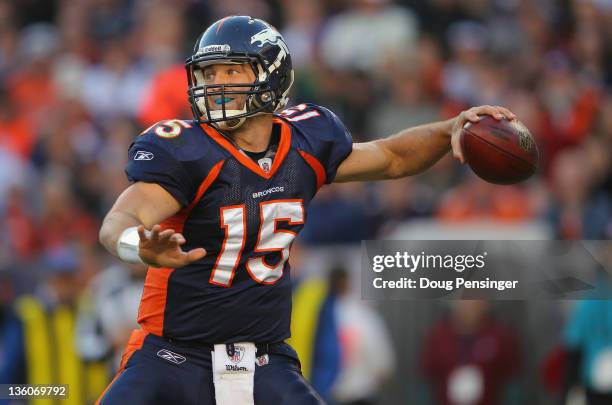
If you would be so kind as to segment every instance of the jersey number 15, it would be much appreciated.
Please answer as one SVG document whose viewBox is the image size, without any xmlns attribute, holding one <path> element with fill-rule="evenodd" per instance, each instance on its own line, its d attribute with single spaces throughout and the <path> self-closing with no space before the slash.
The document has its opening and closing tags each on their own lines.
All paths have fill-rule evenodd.
<svg viewBox="0 0 612 405">
<path fill-rule="evenodd" d="M 303 199 L 292 199 L 260 202 L 259 206 L 260 212 L 260 227 L 254 253 L 263 253 L 264 255 L 250 258 L 246 261 L 246 269 L 250 276 L 259 283 L 266 284 L 273 284 L 282 277 L 284 265 L 289 257 L 289 249 L 297 233 L 293 231 L 284 229 L 277 229 L 277 223 L 282 221 L 292 225 L 299 225 L 304 223 L 304 214 Z M 209 282 L 216 285 L 230 287 L 244 249 L 246 237 L 246 208 L 244 204 L 221 207 L 221 227 L 225 229 L 224 241 L 211 274 Z M 272 252 L 281 252 L 281 260 L 275 265 L 270 265 L 265 261 L 265 254 Z"/>
</svg>

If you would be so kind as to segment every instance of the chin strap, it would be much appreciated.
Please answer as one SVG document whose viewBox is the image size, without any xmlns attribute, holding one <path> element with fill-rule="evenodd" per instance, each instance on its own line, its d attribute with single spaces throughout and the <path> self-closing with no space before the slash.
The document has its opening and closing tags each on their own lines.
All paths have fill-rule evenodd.
<svg viewBox="0 0 612 405">
<path fill-rule="evenodd" d="M 221 131 L 228 131 L 235 130 L 242 126 L 245 122 L 247 117 L 244 117 L 240 118 L 236 118 L 234 119 L 230 118 L 227 120 L 223 121 L 211 122 L 210 124 L 214 126 L 216 128 Z M 234 122 L 235 120 L 236 124 L 230 126 L 230 122 Z"/>
</svg>

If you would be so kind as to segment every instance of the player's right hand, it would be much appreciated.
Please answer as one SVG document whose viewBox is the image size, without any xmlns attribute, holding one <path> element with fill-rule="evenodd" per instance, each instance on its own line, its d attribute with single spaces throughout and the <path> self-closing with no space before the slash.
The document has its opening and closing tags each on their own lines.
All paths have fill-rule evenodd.
<svg viewBox="0 0 612 405">
<path fill-rule="evenodd" d="M 505 107 L 485 105 L 483 106 L 476 106 L 462 112 L 454 118 L 451 134 L 451 146 L 454 157 L 459 160 L 461 164 L 467 163 L 461 147 L 461 133 L 465 124 L 469 122 L 476 123 L 480 121 L 480 115 L 489 115 L 498 121 L 505 118 L 510 121 L 515 119 L 516 115 Z"/>
<path fill-rule="evenodd" d="M 143 224 L 138 227 L 138 233 L 140 238 L 139 245 L 139 257 L 147 264 L 154 267 L 160 267 L 177 268 L 182 267 L 190 263 L 202 259 L 206 254 L 206 250 L 202 248 L 193 249 L 187 252 L 183 251 L 181 247 L 186 241 L 183 235 L 171 229 L 162 230 L 161 225 L 154 225 L 148 235 Z"/>
</svg>

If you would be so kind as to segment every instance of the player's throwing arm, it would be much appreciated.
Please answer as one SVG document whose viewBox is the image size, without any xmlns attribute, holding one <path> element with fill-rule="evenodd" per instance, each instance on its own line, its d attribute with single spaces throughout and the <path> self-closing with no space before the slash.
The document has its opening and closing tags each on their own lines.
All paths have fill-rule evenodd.
<svg viewBox="0 0 612 405">
<path fill-rule="evenodd" d="M 475 123 L 479 122 L 481 116 L 488 115 L 499 121 L 503 119 L 512 120 L 516 119 L 515 114 L 503 107 L 486 105 L 470 108 L 452 119 L 445 121 L 432 123 L 406 129 L 392 136 L 374 141 L 354 144 L 352 153 L 343 161 L 338 170 L 335 182 L 362 181 L 400 178 L 421 173 L 433 165 L 451 149 L 454 157 L 464 164 L 466 160 L 461 149 L 460 137 L 463 127 L 468 122 Z"/>
</svg>

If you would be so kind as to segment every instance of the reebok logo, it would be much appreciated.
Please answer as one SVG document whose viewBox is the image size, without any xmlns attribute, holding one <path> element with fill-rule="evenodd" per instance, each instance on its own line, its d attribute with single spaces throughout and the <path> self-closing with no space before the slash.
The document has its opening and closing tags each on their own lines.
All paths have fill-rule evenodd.
<svg viewBox="0 0 612 405">
<path fill-rule="evenodd" d="M 146 151 L 142 151 L 140 150 L 138 151 L 137 151 L 133 159 L 136 161 L 148 160 L 152 160 L 154 158 L 154 154 L 150 152 Z"/>
<path fill-rule="evenodd" d="M 157 356 L 158 356 L 172 363 L 176 364 L 180 364 L 186 361 L 186 358 L 183 356 L 165 349 L 162 349 L 157 352 Z"/>
</svg>

